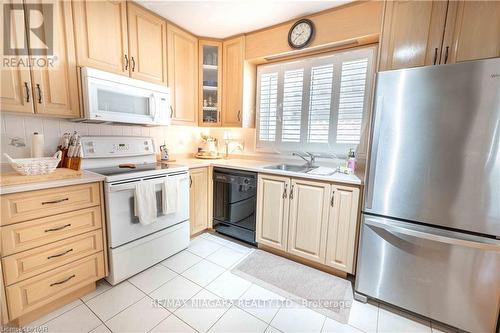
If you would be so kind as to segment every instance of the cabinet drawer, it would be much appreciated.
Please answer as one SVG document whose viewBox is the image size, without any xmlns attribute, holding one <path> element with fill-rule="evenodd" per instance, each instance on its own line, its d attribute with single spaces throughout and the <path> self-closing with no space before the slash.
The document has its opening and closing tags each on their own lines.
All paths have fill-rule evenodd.
<svg viewBox="0 0 500 333">
<path fill-rule="evenodd" d="M 95 231 L 67 239 L 34 249 L 9 256 L 2 259 L 4 271 L 5 283 L 7 286 L 56 268 L 63 265 L 103 250 L 102 234 L 102 230 L 100 229 Z"/>
<path fill-rule="evenodd" d="M 94 282 L 99 279 L 104 277 L 105 273 L 103 253 L 101 252 L 87 257 L 48 272 L 7 287 L 6 288 L 7 300 L 10 319 L 12 320 L 52 302 L 63 296 L 71 293 Z"/>
<path fill-rule="evenodd" d="M 91 183 L 86 184 L 49 189 L 18 193 L 1 196 L 1 223 L 5 225 L 71 211 L 88 207 L 99 205 L 100 201 L 100 183 Z"/>
<path fill-rule="evenodd" d="M 2 241 L 2 254 L 4 256 L 31 249 L 35 247 L 47 244 L 100 228 L 102 227 L 101 207 L 97 206 L 80 210 L 49 217 L 2 227 L 1 235 Z"/>
</svg>

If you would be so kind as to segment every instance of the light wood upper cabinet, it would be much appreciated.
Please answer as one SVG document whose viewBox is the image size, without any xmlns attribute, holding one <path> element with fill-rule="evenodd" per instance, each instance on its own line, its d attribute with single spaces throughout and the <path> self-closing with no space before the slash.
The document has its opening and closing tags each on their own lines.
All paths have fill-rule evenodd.
<svg viewBox="0 0 500 333">
<path fill-rule="evenodd" d="M 290 201 L 289 226 L 288 251 L 292 254 L 320 263 L 324 263 L 326 246 L 326 231 L 328 222 L 330 185 L 323 182 L 318 182 L 296 179 L 292 179 L 289 197 Z"/>
<path fill-rule="evenodd" d="M 171 104 L 171 116 L 173 124 L 186 125 L 196 125 L 198 113 L 197 93 L 198 85 L 198 41 L 196 37 L 173 25 L 167 24 L 167 31 L 168 57 L 168 84 L 170 88 Z"/>
<path fill-rule="evenodd" d="M 160 84 L 167 85 L 167 52 L 166 21 L 137 5 L 132 2 L 128 2 L 128 27 L 130 66 L 130 76 L 134 78 Z"/>
<path fill-rule="evenodd" d="M 379 70 L 387 70 L 422 66 L 454 63 L 464 61 L 496 57 L 500 57 L 500 1 L 386 1 L 381 41 Z"/>
<path fill-rule="evenodd" d="M 208 213 L 209 203 L 208 199 L 209 197 L 208 188 L 209 190 L 208 170 L 207 166 L 190 170 L 190 233 L 193 235 L 208 228 L 209 217 Z"/>
<path fill-rule="evenodd" d="M 20 68 L 3 68 L 0 72 L 1 79 L 0 102 L 2 111 L 7 111 L 29 113 L 34 113 L 33 102 L 33 97 L 31 85 L 31 75 L 29 69 L 18 67 Z"/>
<path fill-rule="evenodd" d="M 326 259 L 326 264 L 337 269 L 350 273 L 354 273 L 354 267 L 357 241 L 356 237 L 359 206 L 359 188 L 344 186 L 332 185 L 331 192 L 332 198 L 330 204 L 331 207 L 328 225 L 328 233 Z"/>
<path fill-rule="evenodd" d="M 245 40 L 243 35 L 223 42 L 223 81 L 222 122 L 222 127 L 241 127 L 242 123 L 243 101 L 243 78 L 244 68 L 245 46 Z"/>
<path fill-rule="evenodd" d="M 379 70 L 387 70 L 430 65 L 439 63 L 439 59 L 443 36 L 443 29 L 446 21 L 447 1 L 385 1 L 385 11 L 381 43 Z"/>
<path fill-rule="evenodd" d="M 1 84 L 0 87 L 0 102 L 2 111 L 8 111 L 30 113 L 34 113 L 31 83 L 31 76 L 29 67 L 3 67 L 0 71 Z M 22 14 L 13 16 L 12 29 L 12 35 L 20 37 L 11 41 L 16 47 L 20 47 L 25 41 L 26 36 L 22 33 L 25 29 L 24 12 L 19 12 Z M 3 39 L 5 27 L 3 23 L 0 26 L 0 35 Z M 3 3 L 0 9 L 3 18 L 3 11 L 5 8 Z M 11 56 L 15 59 L 19 59 L 19 56 Z M 0 46 L 3 51 L 3 41 Z M 4 50 L 1 54 L 5 54 Z"/>
<path fill-rule="evenodd" d="M 283 251 L 287 251 L 288 219 L 289 206 L 288 195 L 290 187 L 290 178 L 270 175 L 263 175 L 259 174 L 258 179 L 258 187 L 256 227 L 256 241 L 261 244 Z"/>
<path fill-rule="evenodd" d="M 128 56 L 127 17 L 126 1 L 106 0 L 101 1 L 72 1 L 73 9 L 77 56 L 77 62 L 79 66 L 87 66 L 119 74 L 129 75 L 130 60 Z"/>
<path fill-rule="evenodd" d="M 447 52 L 448 54 L 447 63 L 455 63 L 465 61 L 496 57 L 500 57 L 500 1 L 450 1 L 441 58 L 443 64 Z"/>
<path fill-rule="evenodd" d="M 78 88 L 77 70 L 74 43 L 73 24 L 71 6 L 69 2 L 54 0 L 44 1 L 44 4 L 49 3 L 53 4 L 53 28 L 54 56 L 43 56 L 47 62 L 52 62 L 54 67 L 42 68 L 32 67 L 33 96 L 36 113 L 61 116 L 66 117 L 78 117 L 80 113 L 78 97 L 79 93 Z M 40 48 L 35 39 L 29 39 L 30 48 Z M 43 12 L 48 8 L 40 5 L 39 9 L 44 16 L 52 14 Z"/>
</svg>

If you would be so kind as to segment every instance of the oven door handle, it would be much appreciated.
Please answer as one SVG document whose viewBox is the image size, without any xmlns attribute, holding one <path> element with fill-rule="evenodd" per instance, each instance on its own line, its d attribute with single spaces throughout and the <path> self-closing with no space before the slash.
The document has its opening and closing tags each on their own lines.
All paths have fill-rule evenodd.
<svg viewBox="0 0 500 333">
<path fill-rule="evenodd" d="M 135 189 L 135 185 L 142 182 L 151 182 L 155 184 L 155 185 L 159 184 L 163 184 L 167 178 L 171 178 L 174 177 L 178 179 L 178 181 L 187 180 L 188 178 L 188 174 L 186 173 L 184 174 L 176 175 L 165 177 L 149 179 L 127 182 L 115 184 L 108 184 L 107 187 L 107 192 L 113 193 L 114 192 L 124 191 L 129 190 L 133 190 Z"/>
</svg>

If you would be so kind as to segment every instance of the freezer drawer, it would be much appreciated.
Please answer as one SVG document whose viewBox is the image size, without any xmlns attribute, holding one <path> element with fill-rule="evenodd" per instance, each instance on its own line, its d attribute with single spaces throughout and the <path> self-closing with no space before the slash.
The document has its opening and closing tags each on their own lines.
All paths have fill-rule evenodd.
<svg viewBox="0 0 500 333">
<path fill-rule="evenodd" d="M 500 241 L 404 222 L 364 214 L 362 225 L 355 290 L 360 293 L 471 332 L 495 332 L 499 314 L 500 290 Z"/>
</svg>

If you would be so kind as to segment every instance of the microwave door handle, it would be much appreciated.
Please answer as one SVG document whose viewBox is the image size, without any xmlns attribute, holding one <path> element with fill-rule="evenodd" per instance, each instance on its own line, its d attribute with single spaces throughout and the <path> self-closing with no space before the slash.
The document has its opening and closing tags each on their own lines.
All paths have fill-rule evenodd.
<svg viewBox="0 0 500 333">
<path fill-rule="evenodd" d="M 441 230 L 439 234 L 432 231 L 434 228 L 429 227 L 424 230 L 411 227 L 410 225 L 406 226 L 399 225 L 401 223 L 396 223 L 383 219 L 365 218 L 364 223 L 369 226 L 385 230 L 392 233 L 396 233 L 427 240 L 451 245 L 460 246 L 485 250 L 500 251 L 500 241 L 488 240 L 484 238 L 476 236 L 462 236 L 459 238 L 453 236 L 452 232 L 443 231 Z"/>
<path fill-rule="evenodd" d="M 153 122 L 156 122 L 157 120 L 156 116 L 157 112 L 156 108 L 157 104 L 156 101 L 156 97 L 154 93 L 151 96 L 151 109 L 152 113 L 151 114 Z"/>
</svg>

